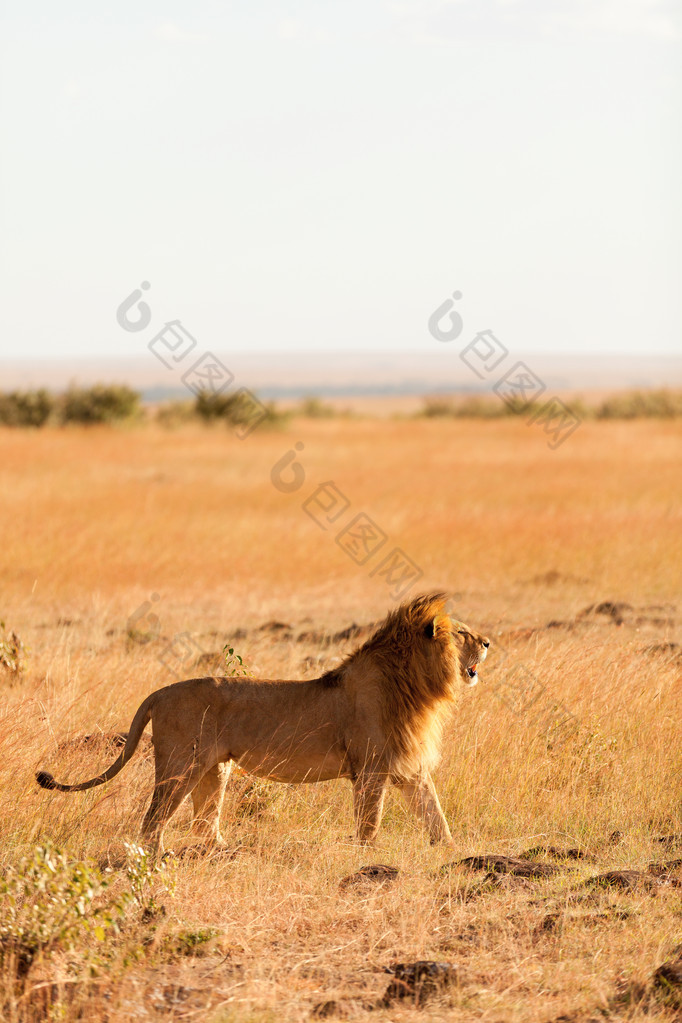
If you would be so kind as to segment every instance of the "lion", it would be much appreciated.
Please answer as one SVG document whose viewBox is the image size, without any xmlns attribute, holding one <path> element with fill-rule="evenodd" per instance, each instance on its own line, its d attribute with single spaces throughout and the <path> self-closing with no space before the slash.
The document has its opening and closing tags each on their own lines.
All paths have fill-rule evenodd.
<svg viewBox="0 0 682 1023">
<path fill-rule="evenodd" d="M 461 688 L 478 683 L 477 667 L 486 657 L 490 641 L 446 614 L 446 593 L 431 593 L 402 604 L 390 613 L 371 637 L 335 668 L 310 681 L 204 677 L 178 682 L 149 694 L 135 714 L 122 752 L 110 767 L 94 779 L 71 785 L 59 783 L 44 770 L 35 775 L 40 787 L 67 792 L 86 790 L 112 780 L 131 759 L 151 719 L 156 783 L 142 827 L 143 839 L 162 854 L 164 827 L 187 795 L 193 796 L 193 829 L 207 849 L 225 846 L 220 831 L 220 814 L 227 780 L 233 764 L 252 775 L 289 784 L 345 778 L 353 784 L 355 830 L 360 843 L 373 843 L 380 825 L 387 785 L 395 785 L 427 830 L 432 842 L 452 842 L 451 832 L 440 805 L 430 772 L 437 760 L 443 726 Z"/>
</svg>

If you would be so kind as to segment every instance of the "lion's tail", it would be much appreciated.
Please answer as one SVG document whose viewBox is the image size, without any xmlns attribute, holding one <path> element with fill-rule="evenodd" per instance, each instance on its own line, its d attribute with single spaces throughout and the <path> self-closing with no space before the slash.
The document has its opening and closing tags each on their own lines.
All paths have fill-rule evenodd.
<svg viewBox="0 0 682 1023">
<path fill-rule="evenodd" d="M 71 785 L 58 783 L 50 773 L 41 771 L 36 774 L 36 779 L 39 785 L 46 789 L 66 792 L 83 791 L 100 785 L 108 781 L 117 775 L 132 757 L 140 741 L 143 732 L 151 717 L 152 708 L 155 701 L 156 693 L 152 693 L 141 705 L 135 714 L 128 733 L 124 749 L 116 760 L 108 769 L 98 776 L 87 781 Z"/>
</svg>

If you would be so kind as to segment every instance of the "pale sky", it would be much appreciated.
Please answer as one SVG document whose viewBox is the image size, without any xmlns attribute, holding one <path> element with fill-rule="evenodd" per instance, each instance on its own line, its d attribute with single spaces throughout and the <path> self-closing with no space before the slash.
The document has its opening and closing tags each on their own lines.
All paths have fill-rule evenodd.
<svg viewBox="0 0 682 1023">
<path fill-rule="evenodd" d="M 2 171 L 0 354 L 3 358 L 136 356 L 166 320 L 179 319 L 205 349 L 407 349 L 428 351 L 439 344 L 427 332 L 427 317 L 457 288 L 467 333 L 493 328 L 508 346 L 526 351 L 680 353 L 682 253 L 680 241 L 682 7 L 669 0 L 435 0 L 258 3 L 59 0 L 23 0 L 5 7 L 0 42 Z M 147 333 L 127 333 L 116 324 L 116 307 L 144 280 L 153 320 Z"/>
</svg>

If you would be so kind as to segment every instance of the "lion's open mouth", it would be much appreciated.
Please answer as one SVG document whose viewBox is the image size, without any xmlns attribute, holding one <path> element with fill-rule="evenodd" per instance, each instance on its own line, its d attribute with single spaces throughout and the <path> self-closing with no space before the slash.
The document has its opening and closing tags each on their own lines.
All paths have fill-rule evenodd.
<svg viewBox="0 0 682 1023">
<path fill-rule="evenodd" d="M 464 679 L 464 682 L 467 687 L 472 687 L 478 684 L 479 679 L 477 673 L 478 663 L 475 663 L 465 668 L 466 675 Z"/>
</svg>

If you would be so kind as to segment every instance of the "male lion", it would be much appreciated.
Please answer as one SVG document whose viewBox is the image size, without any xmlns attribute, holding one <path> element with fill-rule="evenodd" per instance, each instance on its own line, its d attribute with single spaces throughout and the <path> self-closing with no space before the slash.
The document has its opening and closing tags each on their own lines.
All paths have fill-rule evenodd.
<svg viewBox="0 0 682 1023">
<path fill-rule="evenodd" d="M 293 681 L 205 677 L 174 683 L 149 695 L 136 712 L 121 755 L 102 775 L 80 784 L 62 785 L 44 771 L 35 776 L 43 788 L 79 792 L 111 780 L 130 760 L 150 719 L 155 760 L 155 788 L 143 825 L 143 836 L 163 852 L 163 828 L 184 798 L 191 793 L 194 807 L 194 825 L 209 847 L 224 845 L 219 829 L 220 810 L 232 761 L 253 775 L 293 784 L 348 777 L 353 783 L 355 827 L 361 842 L 371 842 L 378 832 L 387 784 L 394 783 L 428 829 L 432 841 L 453 841 L 429 772 L 435 761 L 445 717 L 461 686 L 477 684 L 477 664 L 485 659 L 490 642 L 445 614 L 446 594 L 436 593 L 416 598 L 391 612 L 372 637 L 336 668 L 311 681 Z"/>
</svg>

